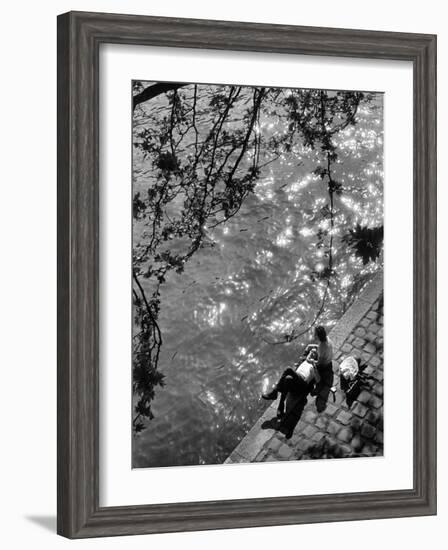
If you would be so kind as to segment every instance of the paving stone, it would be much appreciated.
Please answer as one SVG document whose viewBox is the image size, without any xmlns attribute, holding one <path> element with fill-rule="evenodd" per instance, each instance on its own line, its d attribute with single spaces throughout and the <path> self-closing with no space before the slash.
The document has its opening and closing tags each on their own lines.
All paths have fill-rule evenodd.
<svg viewBox="0 0 448 550">
<path fill-rule="evenodd" d="M 383 444 L 383 431 L 378 429 L 375 435 L 375 442 L 381 445 Z"/>
<path fill-rule="evenodd" d="M 292 436 L 288 442 L 289 445 L 295 447 L 302 438 L 303 438 L 302 431 L 303 428 L 300 423 L 299 423 Z"/>
<path fill-rule="evenodd" d="M 344 428 L 339 432 L 338 436 L 338 440 L 339 439 L 345 443 L 349 442 L 352 438 L 353 436 L 353 432 L 351 428 Z"/>
<path fill-rule="evenodd" d="M 363 372 L 368 375 L 373 375 L 373 374 L 375 371 L 375 369 L 369 364 L 364 368 Z"/>
<path fill-rule="evenodd" d="M 287 445 L 283 443 L 277 451 L 275 455 L 281 459 L 285 460 L 289 459 L 292 455 L 293 453 L 293 449 Z"/>
<path fill-rule="evenodd" d="M 362 436 L 368 439 L 372 439 L 374 436 L 376 432 L 375 428 L 371 425 L 367 423 L 366 423 L 362 425 L 361 432 Z"/>
<path fill-rule="evenodd" d="M 313 441 L 310 439 L 302 439 L 299 444 L 298 446 L 300 450 L 305 452 L 313 445 L 314 445 Z"/>
<path fill-rule="evenodd" d="M 378 397 L 382 398 L 383 394 L 383 387 L 382 383 L 377 382 L 373 387 L 373 393 L 377 395 Z"/>
<path fill-rule="evenodd" d="M 361 360 L 361 364 L 364 364 L 369 363 L 370 360 L 372 356 L 371 353 L 364 351 L 363 351 L 360 358 Z"/>
<path fill-rule="evenodd" d="M 308 410 L 304 415 L 304 420 L 313 424 L 317 416 L 317 413 L 311 410 Z"/>
<path fill-rule="evenodd" d="M 274 455 L 270 453 L 266 453 L 258 460 L 256 461 L 268 462 L 273 461 L 277 461 L 277 459 Z"/>
<path fill-rule="evenodd" d="M 374 344 L 370 342 L 369 342 L 363 347 L 364 351 L 371 355 L 375 353 L 376 353 L 376 348 Z"/>
<path fill-rule="evenodd" d="M 342 445 L 338 442 L 335 443 L 335 444 L 330 447 L 330 451 L 333 458 L 343 458 L 344 454 L 344 450 Z"/>
<path fill-rule="evenodd" d="M 278 450 L 282 444 L 282 443 L 278 438 L 274 437 L 269 441 L 267 446 L 269 450 L 274 452 Z"/>
<path fill-rule="evenodd" d="M 366 318 L 365 318 L 360 321 L 360 325 L 366 328 L 367 327 L 370 325 L 370 320 Z"/>
<path fill-rule="evenodd" d="M 334 402 L 333 404 L 338 407 L 340 407 L 343 403 L 345 400 L 345 396 L 340 390 L 338 393 L 337 391 L 334 397 Z"/>
<path fill-rule="evenodd" d="M 374 355 L 370 360 L 370 365 L 372 365 L 374 367 L 379 367 L 381 364 L 382 366 L 382 361 L 378 355 Z"/>
<path fill-rule="evenodd" d="M 357 337 L 353 342 L 353 347 L 354 347 L 360 350 L 362 349 L 365 343 L 364 339 Z"/>
<path fill-rule="evenodd" d="M 335 435 L 340 431 L 341 427 L 341 425 L 331 420 L 327 428 L 327 432 L 330 434 Z"/>
<path fill-rule="evenodd" d="M 337 438 L 336 436 L 328 435 L 327 433 L 326 438 L 326 442 L 328 447 L 331 448 L 341 444 L 340 443 Z"/>
<path fill-rule="evenodd" d="M 353 410 L 352 408 L 353 413 L 362 418 L 365 416 L 368 410 L 368 408 L 364 405 L 361 403 L 357 402 L 353 408 Z"/>
<path fill-rule="evenodd" d="M 380 413 L 376 411 L 370 410 L 367 414 L 365 418 L 366 422 L 367 422 L 372 425 L 375 426 L 378 424 L 381 419 L 381 417 Z"/>
<path fill-rule="evenodd" d="M 378 316 L 377 312 L 373 310 L 372 310 L 367 313 L 366 318 L 372 320 L 376 321 L 377 316 Z"/>
<path fill-rule="evenodd" d="M 304 428 L 303 432 L 302 432 L 305 437 L 311 438 L 317 430 L 317 428 L 313 426 L 309 425 Z"/>
<path fill-rule="evenodd" d="M 372 444 L 369 442 L 367 442 L 364 446 L 362 450 L 363 453 L 367 456 L 374 456 L 375 454 L 376 447 Z"/>
<path fill-rule="evenodd" d="M 329 416 L 333 416 L 338 410 L 338 408 L 335 404 L 331 403 L 327 403 L 327 408 L 326 406 L 325 414 Z"/>
<path fill-rule="evenodd" d="M 348 412 L 344 411 L 341 411 L 337 416 L 336 418 L 338 422 L 340 422 L 345 425 L 349 424 L 351 419 L 352 419 L 352 415 Z"/>
<path fill-rule="evenodd" d="M 362 439 L 359 435 L 355 435 L 352 439 L 350 443 L 351 448 L 356 452 L 360 452 L 363 447 L 364 443 Z"/>
<path fill-rule="evenodd" d="M 319 417 L 316 421 L 315 424 L 317 427 L 318 428 L 322 430 L 326 428 L 328 423 L 323 417 Z"/>
<path fill-rule="evenodd" d="M 343 445 L 339 447 L 339 449 L 341 453 L 341 458 L 346 458 L 351 456 L 352 454 L 352 450 L 350 446 L 346 445 Z"/>
<path fill-rule="evenodd" d="M 357 336 L 362 338 L 363 337 L 366 335 L 366 331 L 364 327 L 357 327 L 354 333 Z"/>
<path fill-rule="evenodd" d="M 377 396 L 372 394 L 371 399 L 369 404 L 375 408 L 379 408 L 382 407 L 383 403 L 383 400 Z"/>
<path fill-rule="evenodd" d="M 359 395 L 357 399 L 359 402 L 365 405 L 366 405 L 370 402 L 371 396 L 371 395 L 367 390 L 363 390 Z"/>
<path fill-rule="evenodd" d="M 312 440 L 316 442 L 320 442 L 325 436 L 326 435 L 322 432 L 318 432 L 313 435 Z"/>
<path fill-rule="evenodd" d="M 373 373 L 373 377 L 379 382 L 382 382 L 383 378 L 383 372 L 380 370 L 377 371 Z"/>
<path fill-rule="evenodd" d="M 363 422 L 362 419 L 358 418 L 359 417 L 354 417 L 351 422 L 350 426 L 352 429 L 354 433 L 360 432 L 361 427 Z"/>
<path fill-rule="evenodd" d="M 352 351 L 353 347 L 351 344 L 347 343 L 346 343 L 342 346 L 341 351 L 344 353 L 348 354 Z"/>
</svg>

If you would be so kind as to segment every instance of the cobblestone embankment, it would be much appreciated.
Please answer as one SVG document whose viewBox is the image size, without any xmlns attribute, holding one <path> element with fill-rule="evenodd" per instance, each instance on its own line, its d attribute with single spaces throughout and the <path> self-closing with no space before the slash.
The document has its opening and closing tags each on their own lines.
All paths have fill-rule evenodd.
<svg viewBox="0 0 448 550">
<path fill-rule="evenodd" d="M 280 424 L 276 417 L 277 402 L 272 403 L 246 436 L 228 457 L 226 463 L 296 460 L 316 458 L 336 458 L 366 456 L 381 456 L 383 452 L 383 277 L 380 272 L 364 290 L 331 331 L 329 335 L 334 344 L 335 358 L 333 365 L 333 377 L 328 378 L 321 392 L 315 397 L 308 396 L 307 403 L 291 404 L 286 420 Z M 360 357 L 365 381 L 353 395 L 347 396 L 340 386 L 339 364 L 347 354 Z M 286 436 L 294 428 L 292 437 Z"/>
</svg>

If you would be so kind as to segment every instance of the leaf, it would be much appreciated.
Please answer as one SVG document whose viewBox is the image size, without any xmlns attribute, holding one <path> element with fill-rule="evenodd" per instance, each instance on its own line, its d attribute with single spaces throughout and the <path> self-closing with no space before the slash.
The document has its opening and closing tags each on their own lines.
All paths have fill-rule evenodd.
<svg viewBox="0 0 448 550">
<path fill-rule="evenodd" d="M 380 226 L 372 228 L 358 224 L 355 228 L 350 230 L 347 234 L 343 236 L 342 241 L 349 245 L 354 250 L 356 255 L 362 259 L 364 266 L 370 261 L 376 261 L 380 254 L 382 249 L 384 227 Z"/>
</svg>

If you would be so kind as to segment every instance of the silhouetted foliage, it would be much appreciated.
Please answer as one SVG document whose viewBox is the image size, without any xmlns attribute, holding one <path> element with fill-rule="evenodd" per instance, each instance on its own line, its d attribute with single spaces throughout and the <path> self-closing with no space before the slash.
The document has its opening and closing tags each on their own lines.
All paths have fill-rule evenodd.
<svg viewBox="0 0 448 550">
<path fill-rule="evenodd" d="M 357 224 L 354 229 L 349 230 L 349 233 L 344 236 L 342 240 L 354 249 L 356 255 L 362 259 L 364 266 L 370 261 L 376 261 L 381 253 L 383 242 L 383 226 L 371 228 Z"/>
<path fill-rule="evenodd" d="M 329 281 L 322 303 L 311 326 L 317 321 L 323 309 L 330 281 L 333 275 L 334 195 L 343 193 L 343 184 L 334 178 L 332 165 L 339 159 L 333 137 L 348 126 L 355 124 L 359 102 L 367 96 L 357 92 L 330 92 L 315 90 L 230 86 L 190 85 L 177 83 L 166 92 L 168 85 L 160 86 L 154 84 L 145 88 L 140 81 L 134 84 L 135 121 L 143 116 L 144 124 L 134 126 L 134 147 L 147 166 L 145 190 L 136 192 L 133 201 L 134 224 L 144 225 L 144 239 L 133 246 L 133 293 L 135 330 L 133 341 L 134 432 L 144 430 L 144 421 L 152 419 L 151 403 L 156 386 L 163 386 L 164 379 L 158 368 L 162 336 L 158 323 L 160 307 L 160 287 L 171 270 L 181 274 L 188 260 L 201 248 L 213 245 L 209 231 L 238 214 L 244 199 L 253 192 L 264 168 L 276 160 L 288 155 L 295 164 L 299 161 L 299 147 L 319 148 L 327 162 L 316 167 L 315 172 L 328 187 L 328 202 L 321 215 L 330 219 L 330 229 L 318 236 L 318 246 L 324 247 L 328 263 L 326 268 L 313 276 Z M 158 95 L 157 105 L 152 109 L 143 109 L 145 98 L 151 99 Z M 279 130 L 266 135 L 262 130 L 267 120 Z M 281 343 L 292 341 L 303 332 L 292 331 Z"/>
</svg>

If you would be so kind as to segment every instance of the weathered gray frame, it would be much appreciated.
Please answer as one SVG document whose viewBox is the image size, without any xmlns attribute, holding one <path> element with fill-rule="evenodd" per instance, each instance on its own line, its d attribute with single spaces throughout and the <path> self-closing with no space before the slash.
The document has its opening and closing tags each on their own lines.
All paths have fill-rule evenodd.
<svg viewBox="0 0 448 550">
<path fill-rule="evenodd" d="M 71 12 L 58 16 L 58 523 L 58 533 L 70 538 L 261 526 L 315 522 L 425 515 L 436 514 L 436 36 L 428 35 L 151 17 Z M 98 123 L 99 49 L 100 43 L 111 43 L 370 58 L 413 61 L 414 72 L 414 380 L 414 489 L 361 493 L 286 497 L 154 505 L 99 507 L 99 417 L 98 404 L 99 246 Z"/>
</svg>

